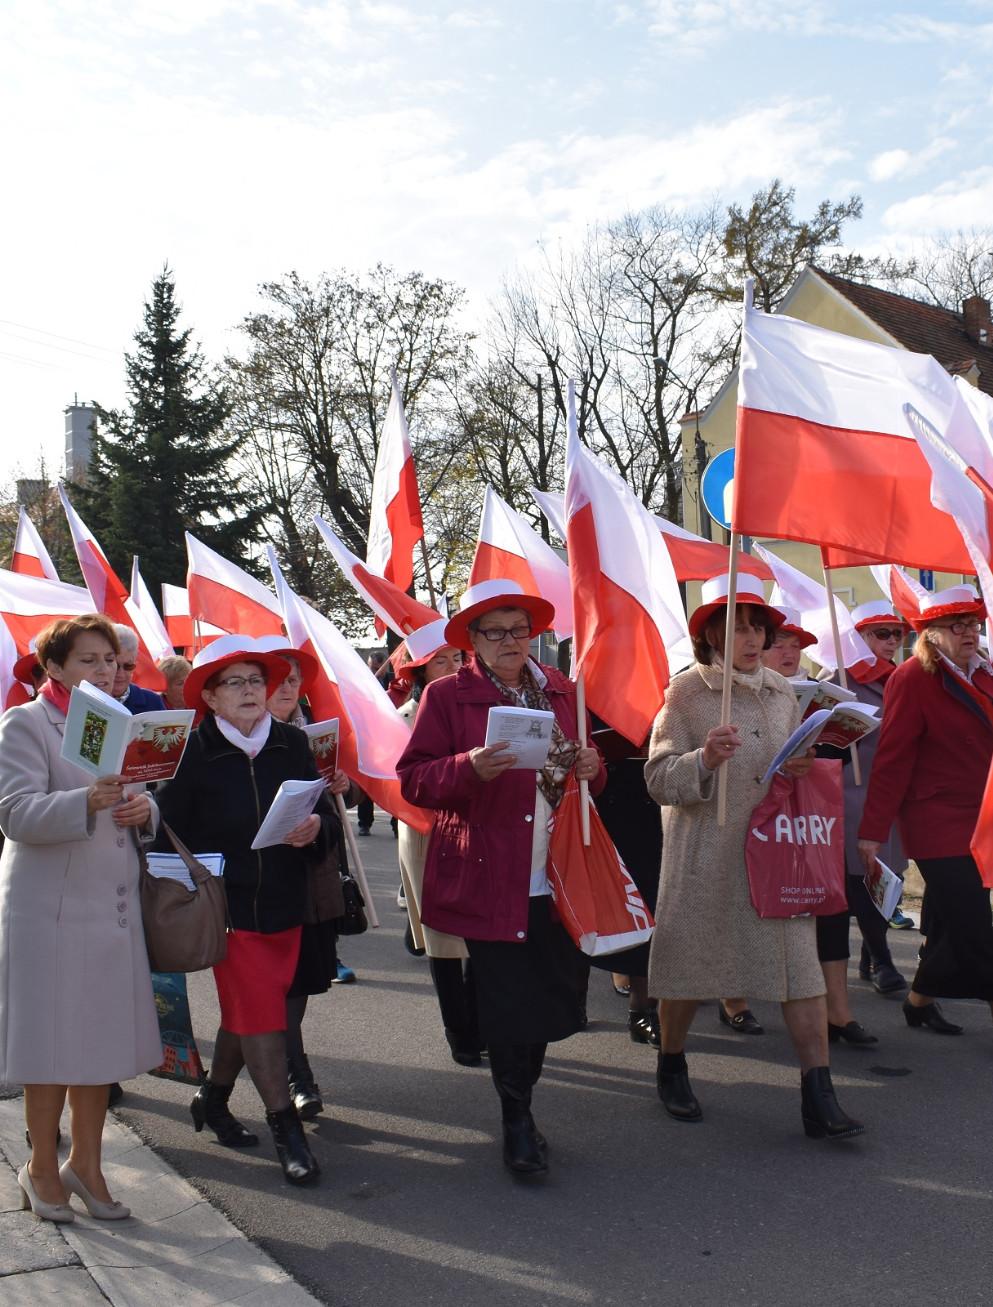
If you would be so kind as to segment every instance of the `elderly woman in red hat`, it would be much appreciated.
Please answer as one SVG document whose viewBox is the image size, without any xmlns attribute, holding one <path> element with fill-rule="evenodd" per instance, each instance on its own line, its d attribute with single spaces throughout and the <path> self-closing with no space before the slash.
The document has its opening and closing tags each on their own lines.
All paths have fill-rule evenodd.
<svg viewBox="0 0 993 1307">
<path fill-rule="evenodd" d="M 862 783 L 856 784 L 850 768 L 846 766 L 844 774 L 845 826 L 845 852 L 849 901 L 863 938 L 859 972 L 881 996 L 889 996 L 906 990 L 907 982 L 894 963 L 888 941 L 889 926 L 873 903 L 864 884 L 864 868 L 858 846 L 858 833 L 880 737 L 878 730 L 865 737 L 857 746 Z M 847 669 L 848 687 L 860 702 L 878 709 L 881 720 L 885 718 L 885 688 L 898 667 L 894 660 L 910 627 L 889 600 L 874 600 L 856 607 L 852 612 L 854 626 L 872 653 L 874 661 L 864 660 Z M 898 831 L 895 827 L 879 853 L 881 860 L 902 879 L 908 866 Z M 894 928 L 907 928 L 914 924 L 897 908 L 891 921 Z"/>
<path fill-rule="evenodd" d="M 658 1093 L 668 1114 L 683 1123 L 702 1120 L 702 1111 L 690 1085 L 684 1045 L 700 1000 L 744 993 L 779 1002 L 801 1066 L 801 1117 L 808 1137 L 842 1139 L 863 1133 L 863 1127 L 840 1109 L 830 1078 L 824 978 L 818 960 L 814 919 L 762 919 L 751 904 L 745 862 L 745 841 L 751 815 L 769 790 L 761 777 L 800 719 L 795 690 L 779 674 L 764 667 L 762 660 L 785 616 L 766 603 L 756 577 L 739 576 L 736 591 L 732 649 L 724 649 L 730 582 L 725 574 L 704 583 L 701 603 L 688 620 L 697 662 L 672 681 L 653 729 L 645 775 L 650 792 L 663 808 L 663 860 L 649 972 L 649 991 L 660 998 L 661 1045 L 658 1068 Z M 732 663 L 731 725 L 720 725 L 725 658 Z M 716 812 L 717 772 L 727 767 L 727 824 L 719 826 Z M 808 757 L 786 763 L 784 770 L 797 777 L 810 769 Z"/>
<path fill-rule="evenodd" d="M 606 777 L 597 749 L 580 746 L 575 685 L 558 670 L 538 664 L 529 655 L 530 640 L 551 625 L 555 611 L 546 600 L 525 593 L 515 581 L 493 579 L 471 586 L 444 632 L 445 643 L 475 655 L 471 664 L 426 686 L 409 743 L 397 766 L 405 799 L 437 813 L 427 852 L 422 907 L 425 925 L 466 939 L 474 974 L 481 1037 L 486 1041 L 492 1076 L 502 1105 L 505 1166 L 521 1175 L 547 1171 L 546 1145 L 531 1116 L 532 1089 L 540 1076 L 547 1043 L 566 1038 L 581 1028 L 588 966 L 552 910 L 546 868 L 549 819 L 562 797 L 570 773 L 588 781 L 596 793 Z M 501 704 L 553 712 L 552 742 L 545 766 L 538 772 L 520 769 L 506 741 L 484 746 L 489 710 Z"/>
<path fill-rule="evenodd" d="M 978 998 L 993 1004 L 993 921 L 988 890 L 984 887 L 970 849 L 993 755 L 993 669 L 979 651 L 979 636 L 986 609 L 971 585 L 959 585 L 927 596 L 911 623 L 918 635 L 913 656 L 900 665 L 887 680 L 885 710 L 859 833 L 859 849 L 865 866 L 871 869 L 897 821 L 906 854 L 915 860 L 927 887 L 929 927 L 919 966 L 903 1009 L 908 1025 L 947 1035 L 961 1034 L 962 1027 L 946 1020 L 934 998 Z"/>
<path fill-rule="evenodd" d="M 328 992 L 337 972 L 336 936 L 332 918 L 340 916 L 344 906 L 340 890 L 340 870 L 347 862 L 342 831 L 327 859 L 313 867 L 315 892 L 309 896 L 308 915 L 301 927 L 300 948 L 296 971 L 286 1000 L 287 1077 L 291 1099 L 302 1121 L 313 1119 L 324 1111 L 324 1103 L 304 1047 L 302 1027 L 310 996 Z M 255 639 L 255 648 L 286 660 L 290 672 L 269 697 L 265 706 L 273 719 L 301 729 L 314 719 L 301 700 L 312 688 L 321 670 L 314 655 L 288 645 L 284 636 L 268 636 Z M 349 777 L 339 769 L 328 784 L 330 794 L 346 794 L 350 788 Z"/>
<path fill-rule="evenodd" d="M 246 636 L 228 635 L 214 641 L 197 654 L 183 691 L 188 706 L 204 710 L 204 718 L 192 735 L 176 775 L 156 794 L 162 818 L 191 849 L 222 853 L 230 926 L 226 959 L 214 968 L 221 1015 L 209 1079 L 190 1104 L 197 1132 L 208 1124 L 222 1144 L 232 1147 L 254 1146 L 259 1140 L 235 1119 L 227 1106 L 236 1077 L 245 1065 L 262 1100 L 284 1176 L 292 1184 L 306 1184 L 320 1174 L 289 1093 L 286 1070 L 286 1001 L 297 967 L 307 899 L 307 861 L 327 856 L 338 840 L 339 823 L 325 794 L 315 810 L 275 846 L 253 851 L 252 842 L 283 781 L 317 779 L 318 774 L 305 734 L 273 718 L 266 708 L 267 701 L 290 674 L 290 663 Z"/>
<path fill-rule="evenodd" d="M 462 1066 L 478 1066 L 482 1059 L 472 968 L 464 938 L 433 929 L 422 922 L 421 913 L 425 864 L 430 836 L 400 822 L 398 843 L 399 865 L 413 949 L 427 954 L 429 969 L 439 1003 L 445 1034 L 454 1061 Z M 458 672 L 464 661 L 463 651 L 446 642 L 447 618 L 425 625 L 407 636 L 396 660 L 395 685 L 408 694 L 398 712 L 412 729 L 427 685 Z"/>
</svg>

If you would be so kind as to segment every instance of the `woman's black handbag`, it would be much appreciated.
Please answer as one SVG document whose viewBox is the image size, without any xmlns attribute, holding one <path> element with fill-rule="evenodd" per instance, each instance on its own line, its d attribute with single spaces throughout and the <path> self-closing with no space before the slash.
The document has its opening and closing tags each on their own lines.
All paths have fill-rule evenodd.
<svg viewBox="0 0 993 1307">
<path fill-rule="evenodd" d="M 368 930 L 368 923 L 365 911 L 365 901 L 357 883 L 351 875 L 346 872 L 341 876 L 341 886 L 344 899 L 344 913 L 331 924 L 338 936 L 358 935 Z"/>
</svg>

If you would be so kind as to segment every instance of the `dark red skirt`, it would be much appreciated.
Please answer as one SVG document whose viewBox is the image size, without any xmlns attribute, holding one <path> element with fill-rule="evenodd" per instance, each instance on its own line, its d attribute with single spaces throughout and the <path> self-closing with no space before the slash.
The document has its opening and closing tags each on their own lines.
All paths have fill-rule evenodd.
<svg viewBox="0 0 993 1307">
<path fill-rule="evenodd" d="M 213 969 L 220 1007 L 222 1027 L 235 1035 L 253 1035 L 286 1030 L 286 998 L 295 974 L 300 949 L 301 926 L 268 935 L 239 929 L 227 934 L 227 957 Z"/>
</svg>

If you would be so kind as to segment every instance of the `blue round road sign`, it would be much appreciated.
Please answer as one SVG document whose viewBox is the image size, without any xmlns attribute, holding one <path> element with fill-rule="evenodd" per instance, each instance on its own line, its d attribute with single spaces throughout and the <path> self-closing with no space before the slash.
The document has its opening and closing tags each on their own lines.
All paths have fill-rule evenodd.
<svg viewBox="0 0 993 1307">
<path fill-rule="evenodd" d="M 734 449 L 730 448 L 716 455 L 707 465 L 701 478 L 700 491 L 704 505 L 712 519 L 719 525 L 726 529 L 730 529 L 731 521 L 731 497 L 734 473 Z"/>
</svg>

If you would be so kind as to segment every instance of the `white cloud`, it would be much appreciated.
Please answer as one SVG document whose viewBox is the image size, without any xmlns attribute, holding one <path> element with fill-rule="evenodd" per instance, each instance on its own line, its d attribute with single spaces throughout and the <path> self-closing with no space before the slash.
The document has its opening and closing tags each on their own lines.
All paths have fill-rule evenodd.
<svg viewBox="0 0 993 1307">
<path fill-rule="evenodd" d="M 955 148 L 957 142 L 951 138 L 942 136 L 934 139 L 924 148 L 915 152 L 902 148 L 894 148 L 876 155 L 868 165 L 869 176 L 873 181 L 881 182 L 889 181 L 901 176 L 909 177 L 919 174 L 938 158 Z"/>
<path fill-rule="evenodd" d="M 904 238 L 914 239 L 941 231 L 988 227 L 993 206 L 993 166 L 984 166 L 966 172 L 954 179 L 939 184 L 930 190 L 889 206 L 882 217 L 887 230 Z"/>
</svg>

